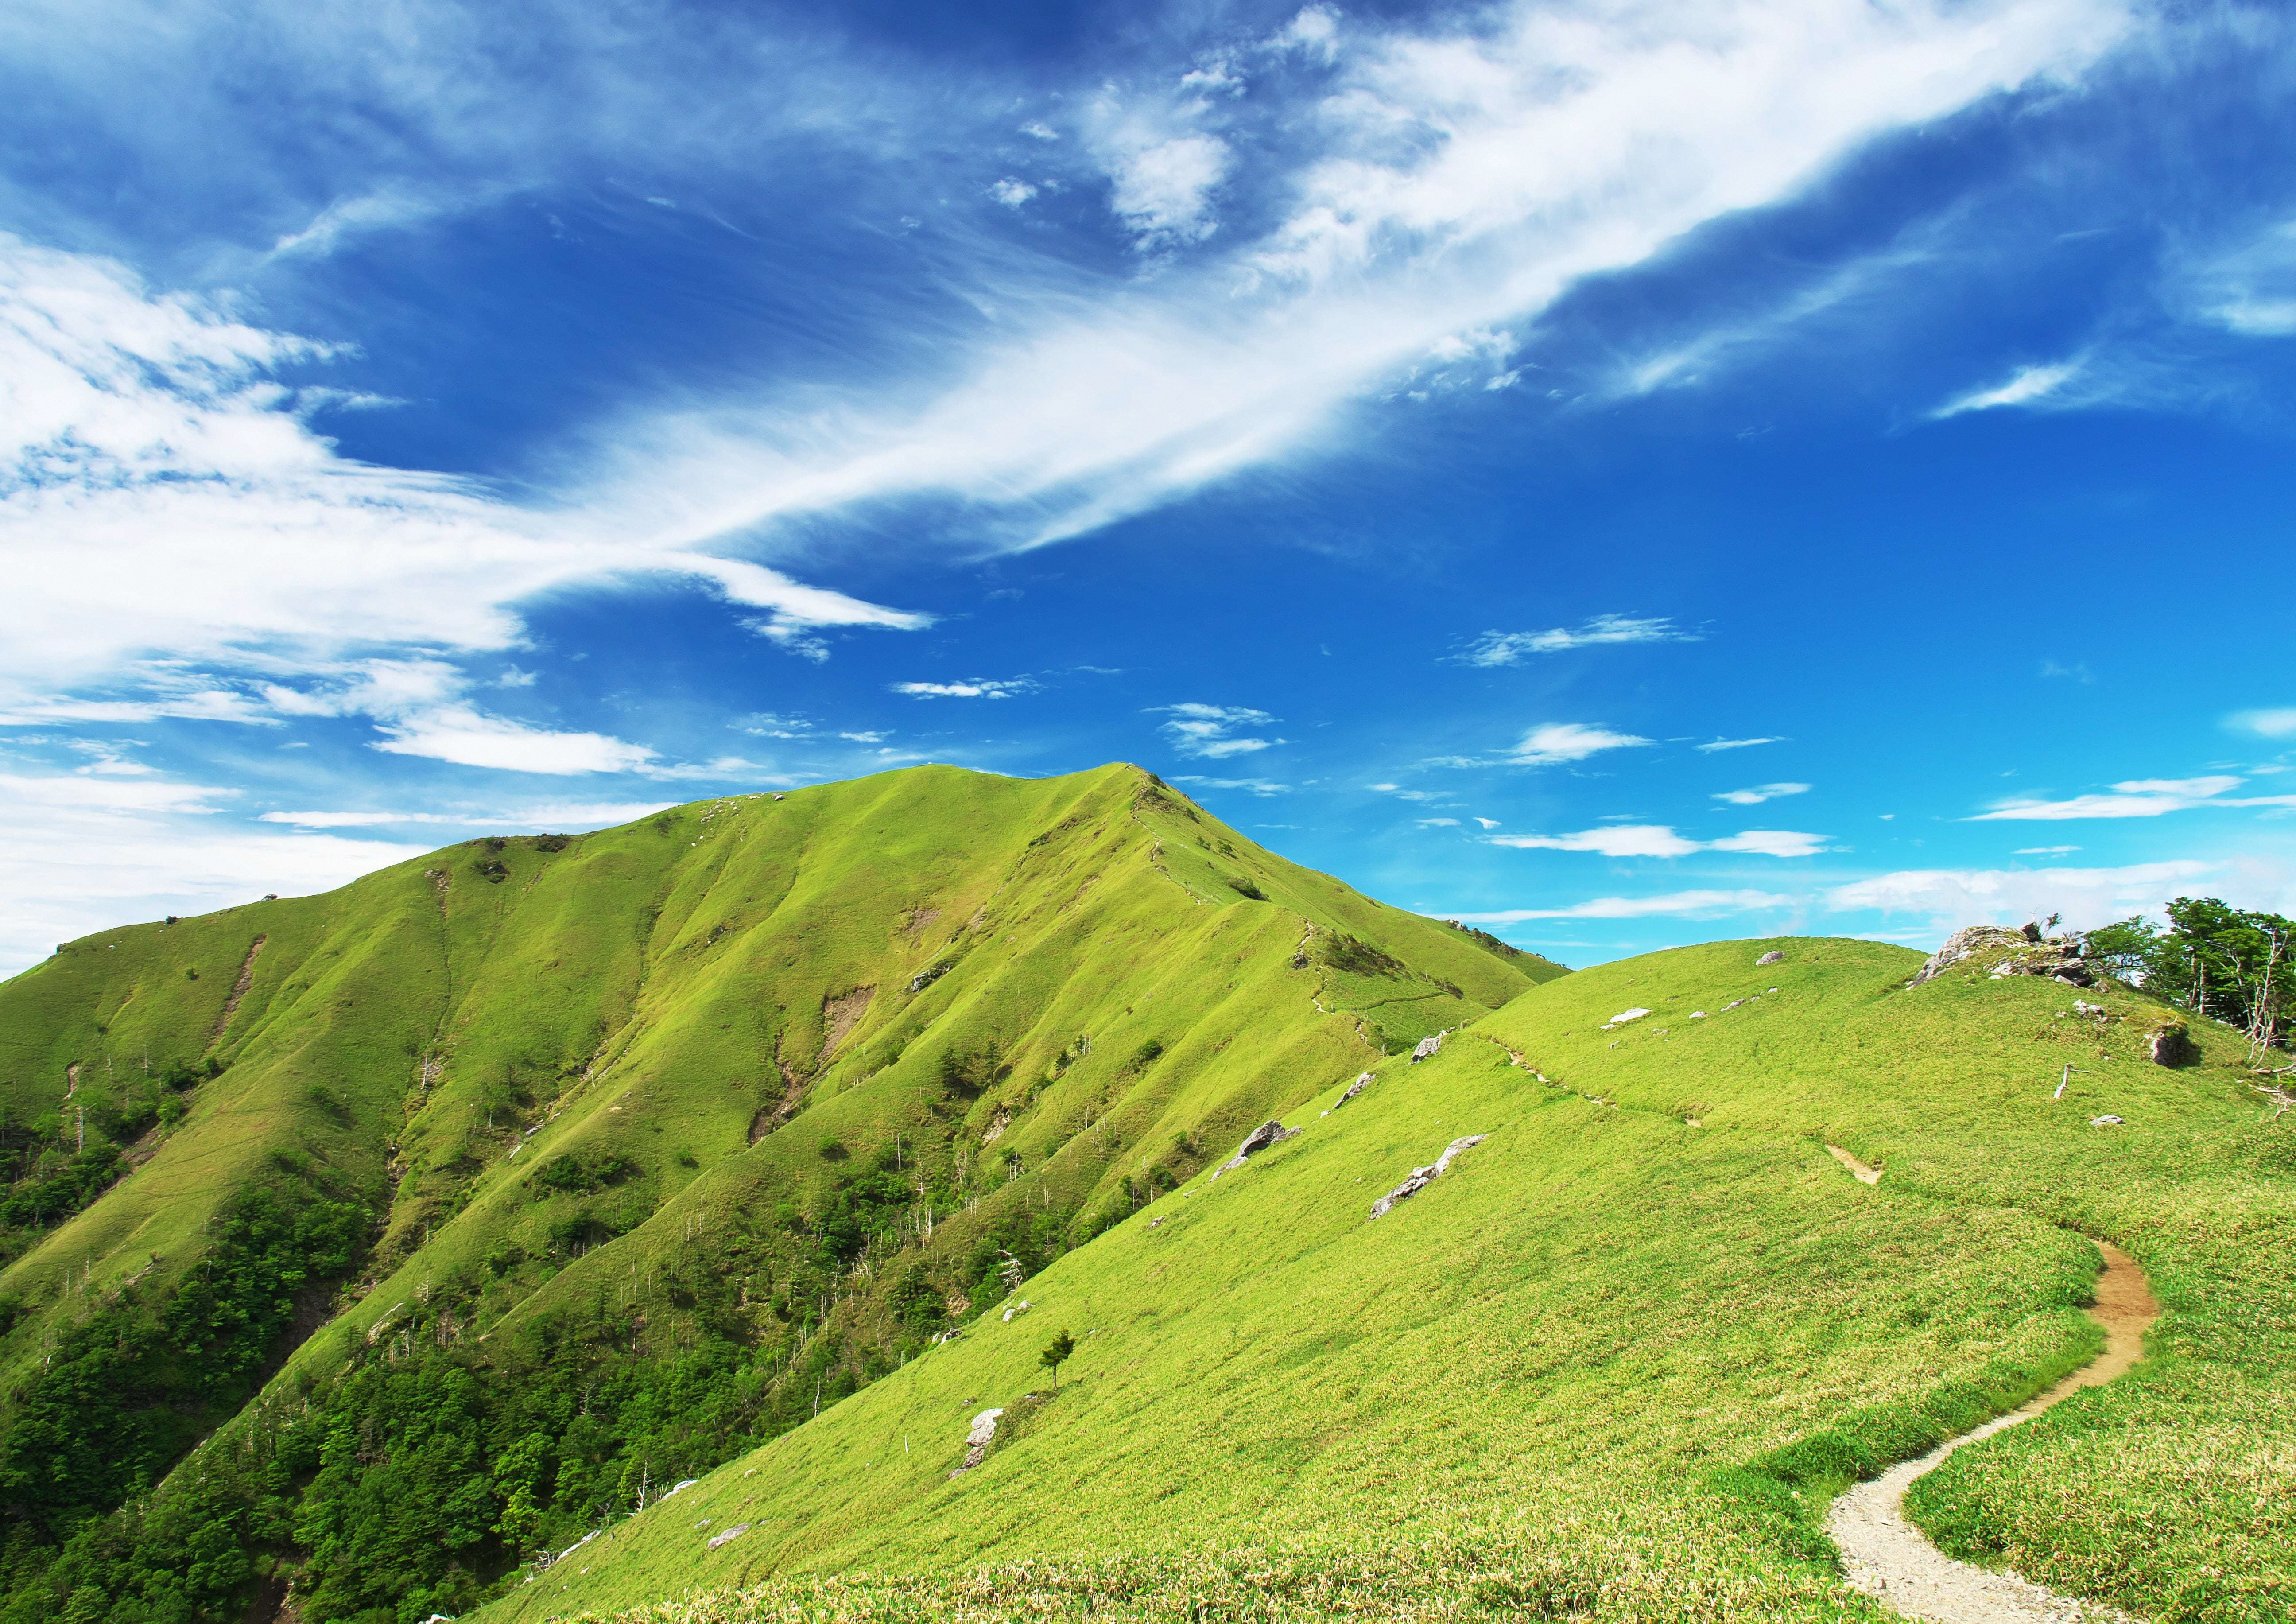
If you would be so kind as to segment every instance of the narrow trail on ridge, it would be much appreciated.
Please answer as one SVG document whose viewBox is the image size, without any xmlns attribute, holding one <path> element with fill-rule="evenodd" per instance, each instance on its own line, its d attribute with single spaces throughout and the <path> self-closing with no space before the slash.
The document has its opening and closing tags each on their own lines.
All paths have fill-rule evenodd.
<svg viewBox="0 0 2296 1624">
<path fill-rule="evenodd" d="M 2142 1334 L 2161 1312 L 2144 1275 L 2133 1259 L 2112 1244 L 2097 1243 L 2106 1262 L 2089 1315 L 2105 1329 L 2106 1346 L 2100 1357 L 2017 1409 L 1950 1440 L 1923 1457 L 1898 1464 L 1878 1478 L 1854 1486 L 1837 1499 L 1828 1515 L 1826 1530 L 1841 1551 L 1849 1583 L 1906 1617 L 1939 1624 L 2099 1624 L 2128 1616 L 2103 1603 L 2059 1595 L 2013 1574 L 1995 1572 L 1950 1558 L 1935 1547 L 1903 1514 L 1902 1499 L 1908 1487 L 1961 1447 L 2032 1418 L 2078 1390 L 2111 1382 L 2143 1359 Z"/>
</svg>

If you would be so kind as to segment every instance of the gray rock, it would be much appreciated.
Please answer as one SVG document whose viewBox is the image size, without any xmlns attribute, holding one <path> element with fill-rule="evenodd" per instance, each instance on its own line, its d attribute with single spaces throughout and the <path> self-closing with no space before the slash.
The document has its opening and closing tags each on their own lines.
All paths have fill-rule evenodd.
<svg viewBox="0 0 2296 1624">
<path fill-rule="evenodd" d="M 974 1418 L 966 1438 L 967 1452 L 962 1464 L 948 1474 L 952 1479 L 980 1465 L 993 1441 L 998 1420 L 1004 1413 L 1003 1408 L 993 1408 L 981 1413 Z"/>
<path fill-rule="evenodd" d="M 908 989 L 912 994 L 922 990 L 948 972 L 954 966 L 948 962 L 945 961 L 931 966 L 912 978 L 908 985 Z"/>
<path fill-rule="evenodd" d="M 2200 1048 L 2192 1039 L 2187 1029 L 2180 1024 L 2165 1026 L 2151 1034 L 2147 1041 L 2147 1056 L 2155 1063 L 2165 1067 L 2180 1068 L 2197 1063 L 2202 1057 Z"/>
<path fill-rule="evenodd" d="M 1412 1053 L 1411 1059 L 1414 1063 L 1433 1056 L 1439 1052 L 1446 1033 L 1439 1032 L 1422 1039 Z"/>
<path fill-rule="evenodd" d="M 1772 950 L 1759 956 L 1756 962 L 1757 967 L 1766 966 L 1771 964 L 1784 962 L 1785 956 L 1781 950 Z"/>
<path fill-rule="evenodd" d="M 2121 1125 L 2124 1120 L 2117 1115 L 2106 1114 L 2089 1119 L 2090 1126 L 2096 1128 Z"/>
<path fill-rule="evenodd" d="M 706 1548 L 713 1550 L 737 1538 L 750 1530 L 752 1524 L 741 1522 L 709 1538 Z"/>
<path fill-rule="evenodd" d="M 1359 1076 L 1335 1103 L 1334 1109 L 1349 1102 L 1364 1090 L 1374 1079 L 1374 1072 L 1364 1071 Z"/>
<path fill-rule="evenodd" d="M 1374 1202 L 1370 1216 L 1374 1219 L 1390 1211 L 1396 1203 L 1414 1194 L 1445 1173 L 1455 1157 L 1483 1141 L 1488 1136 L 1470 1134 L 1451 1143 L 1434 1164 L 1414 1169 L 1404 1182 Z"/>
<path fill-rule="evenodd" d="M 1274 1144 L 1296 1136 L 1303 1130 L 1297 1128 L 1284 1128 L 1278 1120 L 1270 1120 L 1251 1131 L 1232 1158 L 1215 1170 L 1211 1177 L 1214 1181 L 1223 1173 L 1242 1166 L 1248 1158 Z"/>
<path fill-rule="evenodd" d="M 2019 975 L 2052 978 L 2068 985 L 2085 988 L 2093 984 L 2096 977 L 2083 960 L 2081 945 L 2076 938 L 2039 939 L 2037 925 L 2016 930 L 1977 924 L 1956 931 L 1925 964 L 1909 985 L 1917 986 L 1931 980 L 1959 964 L 1973 960 L 1997 980 Z"/>
</svg>

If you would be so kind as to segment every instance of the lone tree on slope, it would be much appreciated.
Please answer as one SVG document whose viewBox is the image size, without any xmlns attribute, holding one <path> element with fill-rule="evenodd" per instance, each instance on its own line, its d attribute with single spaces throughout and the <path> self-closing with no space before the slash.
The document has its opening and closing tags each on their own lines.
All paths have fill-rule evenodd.
<svg viewBox="0 0 2296 1624">
<path fill-rule="evenodd" d="M 1064 1329 L 1057 1334 L 1040 1354 L 1040 1364 L 1052 1371 L 1055 1390 L 1058 1384 L 1058 1368 L 1073 1354 L 1075 1344 L 1071 1333 Z"/>
</svg>

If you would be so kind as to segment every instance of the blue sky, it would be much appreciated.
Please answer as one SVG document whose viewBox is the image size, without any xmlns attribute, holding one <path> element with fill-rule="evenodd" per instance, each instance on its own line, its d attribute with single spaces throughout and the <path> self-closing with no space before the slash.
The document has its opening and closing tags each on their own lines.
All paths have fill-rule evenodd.
<svg viewBox="0 0 2296 1624">
<path fill-rule="evenodd" d="M 594 827 L 668 802 L 938 761 L 1037 775 L 1128 759 L 1162 772 L 1257 840 L 1401 906 L 1474 921 L 1575 964 L 1689 940 L 1804 930 L 1931 943 L 1958 923 L 2058 912 L 2084 925 L 2194 892 L 2296 912 L 2296 682 L 2286 660 L 2296 304 L 2296 29 L 2284 8 L 2093 0 L 1534 0 L 1471 7 L 1285 5 L 132 4 L 74 0 L 0 17 L 0 971 L 105 924 L 324 888 L 423 849 L 498 829 Z"/>
</svg>

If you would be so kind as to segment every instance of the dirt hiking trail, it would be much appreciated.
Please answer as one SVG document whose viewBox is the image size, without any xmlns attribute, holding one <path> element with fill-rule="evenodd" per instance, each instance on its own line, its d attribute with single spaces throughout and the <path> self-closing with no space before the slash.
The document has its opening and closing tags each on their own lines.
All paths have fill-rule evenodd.
<svg viewBox="0 0 2296 1624">
<path fill-rule="evenodd" d="M 2112 1244 L 2098 1243 L 2106 1263 L 2089 1313 L 2106 1331 L 2106 1348 L 2096 1359 L 2024 1405 L 1842 1494 L 1830 1511 L 1826 1530 L 1841 1550 L 1849 1583 L 1906 1617 L 1939 1624 L 2107 1624 L 2128 1617 L 2111 1606 L 2058 1595 L 2013 1574 L 1992 1572 L 1946 1556 L 1903 1516 L 1902 1498 L 1908 1487 L 1961 1447 L 2032 1418 L 2074 1392 L 2114 1380 L 2143 1358 L 2142 1336 L 2161 1311 L 2135 1259 Z"/>
</svg>

